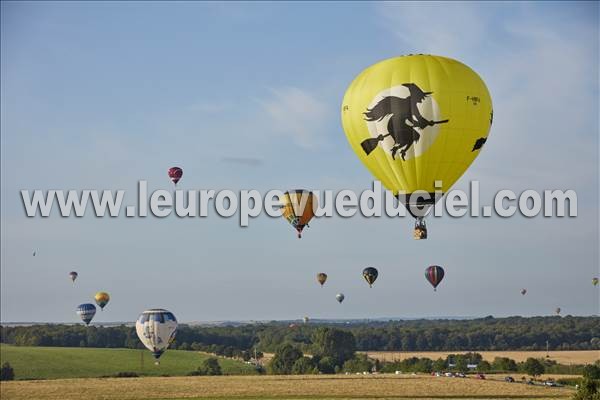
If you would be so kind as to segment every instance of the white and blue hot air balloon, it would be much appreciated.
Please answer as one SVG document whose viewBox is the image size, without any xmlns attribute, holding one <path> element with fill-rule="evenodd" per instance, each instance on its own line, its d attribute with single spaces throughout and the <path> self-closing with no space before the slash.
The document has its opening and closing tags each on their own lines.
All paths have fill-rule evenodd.
<svg viewBox="0 0 600 400">
<path fill-rule="evenodd" d="M 77 313 L 80 317 L 85 323 L 88 326 L 91 321 L 96 313 L 96 306 L 90 303 L 85 303 L 79 305 L 76 310 Z"/>
<path fill-rule="evenodd" d="M 139 338 L 146 348 L 150 350 L 155 358 L 158 366 L 158 360 L 174 339 L 177 331 L 178 323 L 173 313 L 163 309 L 150 309 L 145 311 L 141 314 L 136 322 L 136 332 Z"/>
</svg>

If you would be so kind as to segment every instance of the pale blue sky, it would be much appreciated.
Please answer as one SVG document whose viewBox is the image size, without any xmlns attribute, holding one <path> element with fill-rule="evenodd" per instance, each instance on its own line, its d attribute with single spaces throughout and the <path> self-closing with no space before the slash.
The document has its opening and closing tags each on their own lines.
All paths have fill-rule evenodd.
<svg viewBox="0 0 600 400">
<path fill-rule="evenodd" d="M 113 300 L 94 321 L 132 320 L 147 307 L 167 307 L 181 320 L 325 318 L 515 315 L 544 315 L 560 306 L 565 314 L 586 315 L 599 313 L 598 289 L 591 286 L 591 278 L 598 275 L 599 3 L 361 3 L 357 2 L 235 3 L 1 2 L 2 259 L 1 321 L 78 321 L 74 308 L 100 290 L 109 291 Z M 133 192 L 139 179 L 147 179 L 151 188 L 170 188 L 165 169 L 175 164 L 184 167 L 183 189 L 365 189 L 373 180 L 350 149 L 340 125 L 339 108 L 345 88 L 362 69 L 382 59 L 409 53 L 432 53 L 459 59 L 477 71 L 488 84 L 494 103 L 494 124 L 487 146 L 456 187 L 466 188 L 470 179 L 481 180 L 483 202 L 500 189 L 576 189 L 579 201 L 579 218 L 443 218 L 430 221 L 430 240 L 412 241 L 410 219 L 317 219 L 301 241 L 284 221 L 261 217 L 242 230 L 236 218 L 179 219 L 73 218 L 26 218 L 20 202 L 20 189 L 123 189 Z M 436 263 L 446 267 L 447 276 L 435 295 L 422 275 L 425 266 Z M 378 267 L 381 277 L 370 291 L 360 274 L 365 265 Z M 252 157 L 263 163 L 251 166 L 224 161 L 228 157 Z M 322 270 L 331 275 L 326 287 L 320 290 L 314 276 Z M 66 274 L 73 269 L 81 274 L 74 288 Z M 338 290 L 347 294 L 342 306 L 333 299 Z M 522 286 L 530 290 L 524 298 L 518 293 Z"/>
</svg>

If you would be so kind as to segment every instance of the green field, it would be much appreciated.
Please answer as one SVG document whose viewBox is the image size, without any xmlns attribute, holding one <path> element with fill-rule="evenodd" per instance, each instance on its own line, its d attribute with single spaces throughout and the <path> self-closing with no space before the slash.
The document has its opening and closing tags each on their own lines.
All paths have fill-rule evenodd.
<svg viewBox="0 0 600 400">
<path fill-rule="evenodd" d="M 14 346 L 2 344 L 0 348 L 0 358 L 2 363 L 9 362 L 15 371 L 15 378 L 19 380 L 28 379 L 86 378 L 114 375 L 120 372 L 134 372 L 146 376 L 178 376 L 185 375 L 194 370 L 209 356 L 192 351 L 167 350 L 160 359 L 160 365 L 154 365 L 154 359 L 147 350 L 121 349 L 89 348 L 37 347 L 28 347 Z M 225 375 L 256 374 L 254 367 L 239 361 L 219 358 L 219 362 Z"/>
</svg>

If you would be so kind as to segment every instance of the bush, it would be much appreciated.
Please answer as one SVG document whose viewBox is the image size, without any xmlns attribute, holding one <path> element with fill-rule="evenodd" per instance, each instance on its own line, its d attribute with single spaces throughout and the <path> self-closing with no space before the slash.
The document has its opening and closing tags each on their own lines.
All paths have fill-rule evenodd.
<svg viewBox="0 0 600 400">
<path fill-rule="evenodd" d="M 217 358 L 209 357 L 203 361 L 201 365 L 197 368 L 198 375 L 207 375 L 211 376 L 218 375 L 222 375 L 222 371 Z"/>
<path fill-rule="evenodd" d="M 309 357 L 304 356 L 304 357 L 297 359 L 292 368 L 292 374 L 312 374 L 316 372 L 312 361 Z"/>
<path fill-rule="evenodd" d="M 0 381 L 9 381 L 14 380 L 14 375 L 15 377 L 14 371 L 10 364 L 6 361 L 2 366 L 0 370 Z"/>
<path fill-rule="evenodd" d="M 297 360 L 303 357 L 303 352 L 291 345 L 287 344 L 282 346 L 281 346 L 275 354 L 269 365 L 270 372 L 274 374 L 279 374 L 283 375 L 292 373 L 292 369 Z"/>
<path fill-rule="evenodd" d="M 600 363 L 596 362 L 595 364 L 591 364 L 587 365 L 583 368 L 583 374 L 584 378 L 590 379 L 593 380 L 600 380 Z"/>
<path fill-rule="evenodd" d="M 540 375 L 544 373 L 545 369 L 544 364 L 537 359 L 533 358 L 528 358 L 522 365 L 522 370 L 528 374 L 529 375 L 535 377 Z"/>
<path fill-rule="evenodd" d="M 600 400 L 599 381 L 595 381 L 590 379 L 584 379 L 576 392 L 573 397 L 573 400 Z"/>
<path fill-rule="evenodd" d="M 114 377 L 119 378 L 126 378 L 139 377 L 139 375 L 137 373 L 133 372 L 118 372 L 118 373 L 114 375 Z"/>
<path fill-rule="evenodd" d="M 368 371 L 368 372 L 372 371 L 373 366 L 373 362 L 364 354 L 357 354 L 354 358 L 349 360 L 344 363 L 343 368 L 344 372 L 352 372 L 352 373 Z"/>
<path fill-rule="evenodd" d="M 318 366 L 318 370 L 322 373 L 327 374 L 331 374 L 335 373 L 335 367 L 336 367 L 334 359 L 331 357 L 324 357 L 320 359 Z"/>
</svg>

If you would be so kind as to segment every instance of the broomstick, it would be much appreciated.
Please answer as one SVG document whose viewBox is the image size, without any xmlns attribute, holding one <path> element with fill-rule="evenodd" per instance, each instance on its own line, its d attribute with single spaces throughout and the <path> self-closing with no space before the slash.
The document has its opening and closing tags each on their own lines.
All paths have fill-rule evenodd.
<svg viewBox="0 0 600 400">
<path fill-rule="evenodd" d="M 383 140 L 386 137 L 391 135 L 391 133 L 389 133 L 385 135 L 379 135 L 378 137 L 366 139 L 362 142 L 361 141 L 361 146 L 366 154 L 367 155 L 368 155 L 378 146 L 379 142 Z M 447 118 L 446 120 L 436 121 L 431 122 L 429 125 L 432 126 L 436 124 L 446 123 L 450 121 Z"/>
</svg>

